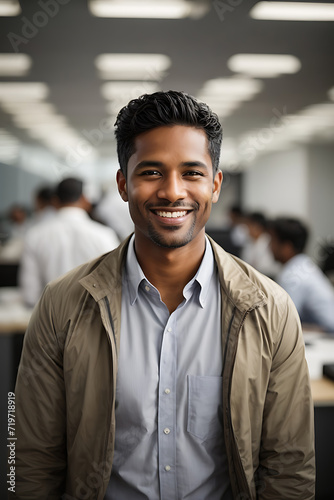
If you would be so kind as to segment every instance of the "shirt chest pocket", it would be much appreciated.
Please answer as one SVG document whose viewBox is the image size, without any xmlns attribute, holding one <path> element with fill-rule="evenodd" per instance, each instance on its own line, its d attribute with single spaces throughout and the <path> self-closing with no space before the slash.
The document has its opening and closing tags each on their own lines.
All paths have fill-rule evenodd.
<svg viewBox="0 0 334 500">
<path fill-rule="evenodd" d="M 202 440 L 206 440 L 212 438 L 222 435 L 223 431 L 222 420 L 222 377 L 206 376 L 199 376 L 187 375 L 188 385 L 188 412 L 187 431 Z"/>
</svg>

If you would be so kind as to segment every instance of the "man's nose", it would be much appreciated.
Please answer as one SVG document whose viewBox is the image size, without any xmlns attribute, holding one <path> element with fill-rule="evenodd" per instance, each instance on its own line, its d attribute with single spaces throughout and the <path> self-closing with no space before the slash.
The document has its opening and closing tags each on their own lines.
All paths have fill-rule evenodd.
<svg viewBox="0 0 334 500">
<path fill-rule="evenodd" d="M 167 175 L 163 178 L 161 183 L 157 194 L 159 198 L 167 200 L 172 203 L 178 200 L 185 198 L 187 194 L 185 188 L 183 179 L 181 175 L 176 173 L 171 174 Z"/>
</svg>

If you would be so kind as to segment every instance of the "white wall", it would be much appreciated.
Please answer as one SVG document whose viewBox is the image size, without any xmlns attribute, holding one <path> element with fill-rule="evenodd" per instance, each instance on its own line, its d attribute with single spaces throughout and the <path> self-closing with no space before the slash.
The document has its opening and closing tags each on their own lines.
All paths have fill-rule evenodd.
<svg viewBox="0 0 334 500">
<path fill-rule="evenodd" d="M 292 215 L 298 217 L 304 218 L 308 210 L 308 176 L 307 155 L 305 150 L 301 149 L 295 149 L 295 150 L 269 154 L 265 156 L 261 156 L 256 163 L 250 166 L 245 173 L 242 192 L 243 206 L 246 210 L 254 211 L 261 210 L 271 217 L 282 215 Z"/>
<path fill-rule="evenodd" d="M 310 244 L 313 256 L 319 261 L 320 254 L 320 246 L 334 239 L 334 146 L 313 146 L 308 148 L 309 193 L 309 201 L 308 222 L 311 229 L 311 239 Z"/>
<path fill-rule="evenodd" d="M 242 194 L 243 207 L 250 211 L 260 210 L 270 217 L 283 216 L 293 216 L 301 219 L 307 224 L 311 233 L 308 251 L 317 261 L 319 257 L 319 245 L 325 241 L 334 238 L 334 146 L 317 145 L 307 147 L 301 147 L 289 151 L 273 153 L 260 157 L 245 173 Z"/>
</svg>

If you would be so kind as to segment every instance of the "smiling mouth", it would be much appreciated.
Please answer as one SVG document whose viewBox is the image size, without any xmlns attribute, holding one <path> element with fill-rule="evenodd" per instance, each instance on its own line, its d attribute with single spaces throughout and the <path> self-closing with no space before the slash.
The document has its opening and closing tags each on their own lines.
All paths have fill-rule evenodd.
<svg viewBox="0 0 334 500">
<path fill-rule="evenodd" d="M 187 216 L 188 211 L 171 211 L 173 212 L 168 211 L 164 211 L 156 210 L 155 213 L 159 216 L 165 218 L 177 218 L 184 217 L 186 214 Z"/>
</svg>

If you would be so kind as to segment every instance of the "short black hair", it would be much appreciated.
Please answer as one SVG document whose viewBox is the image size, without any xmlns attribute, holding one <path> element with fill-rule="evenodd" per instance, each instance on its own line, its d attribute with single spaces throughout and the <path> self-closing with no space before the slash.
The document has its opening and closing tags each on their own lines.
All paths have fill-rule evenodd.
<svg viewBox="0 0 334 500">
<path fill-rule="evenodd" d="M 208 149 L 212 162 L 214 176 L 217 172 L 219 167 L 220 151 L 222 139 L 222 128 L 217 115 L 204 103 L 196 100 L 195 98 L 183 92 L 170 90 L 166 92 L 161 91 L 150 94 L 145 94 L 137 98 L 130 101 L 127 106 L 123 107 L 118 114 L 115 125 L 115 134 L 117 142 L 117 150 L 118 158 L 121 170 L 126 178 L 127 172 L 127 166 L 129 159 L 135 150 L 134 143 L 137 136 L 142 133 L 158 127 L 164 126 L 183 125 L 203 129 L 207 136 L 209 145 Z"/>
<path fill-rule="evenodd" d="M 51 204 L 54 194 L 55 194 L 54 189 L 53 187 L 49 186 L 41 186 L 37 191 L 35 195 L 36 199 L 41 200 L 41 201 L 46 203 Z"/>
<path fill-rule="evenodd" d="M 278 239 L 281 243 L 287 242 L 291 243 L 295 249 L 296 253 L 302 253 L 304 250 L 308 239 L 309 233 L 308 229 L 300 220 L 293 218 L 284 217 L 280 217 L 270 222 L 270 229 Z"/>
<path fill-rule="evenodd" d="M 229 212 L 234 214 L 238 216 L 243 216 L 244 214 L 244 213 L 240 205 L 233 205 L 229 207 Z"/>
<path fill-rule="evenodd" d="M 267 220 L 265 216 L 262 212 L 253 212 L 248 214 L 247 215 L 247 219 L 251 222 L 260 226 L 264 229 L 268 228 L 267 227 Z"/>
<path fill-rule="evenodd" d="M 75 202 L 79 200 L 83 193 L 83 181 L 79 179 L 73 178 L 66 178 L 60 182 L 56 188 L 56 195 L 61 203 L 70 203 Z"/>
</svg>

